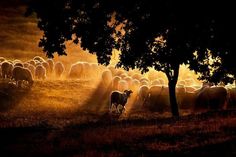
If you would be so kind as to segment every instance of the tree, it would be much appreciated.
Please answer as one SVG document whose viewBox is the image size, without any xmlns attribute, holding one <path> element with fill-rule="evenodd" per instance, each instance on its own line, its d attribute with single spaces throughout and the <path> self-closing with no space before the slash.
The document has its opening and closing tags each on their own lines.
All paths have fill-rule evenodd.
<svg viewBox="0 0 236 157">
<path fill-rule="evenodd" d="M 179 73 L 179 66 L 184 63 L 189 64 L 197 71 L 204 73 L 201 69 L 202 65 L 197 64 L 206 57 L 206 51 L 209 46 L 215 48 L 210 36 L 216 32 L 211 31 L 214 21 L 211 19 L 216 16 L 211 13 L 212 4 L 199 1 L 183 2 L 178 2 L 170 0 L 160 0 L 154 3 L 142 0 L 137 0 L 131 3 L 124 0 L 65 0 L 53 0 L 49 1 L 43 0 L 32 0 L 29 4 L 29 8 L 27 14 L 29 15 L 35 12 L 39 20 L 38 25 L 40 29 L 44 31 L 44 35 L 40 42 L 39 46 L 43 47 L 48 57 L 52 57 L 56 51 L 59 55 L 65 55 L 65 41 L 72 40 L 77 44 L 80 43 L 82 48 L 89 50 L 90 53 L 96 53 L 99 63 L 108 64 L 110 60 L 112 49 L 115 48 L 121 51 L 120 60 L 117 65 L 126 69 L 138 67 L 142 72 L 146 72 L 149 67 L 153 67 L 157 70 L 165 73 L 169 81 L 169 91 L 171 107 L 173 116 L 179 116 L 178 106 L 175 94 L 175 89 Z M 195 49 L 199 54 L 197 60 L 193 60 Z M 206 67 L 205 62 L 201 63 Z M 117 26 L 122 26 L 118 30 Z"/>
<path fill-rule="evenodd" d="M 236 50 L 235 45 L 235 41 L 234 41 L 236 34 L 236 25 L 234 21 L 235 17 L 235 10 L 231 1 L 225 1 L 224 3 L 220 2 L 215 2 L 215 5 L 210 9 L 208 14 L 205 14 L 205 18 L 208 18 L 210 29 L 206 29 L 205 33 L 206 32 L 210 33 L 210 38 L 206 38 L 204 35 L 200 38 L 209 41 L 207 42 L 202 42 L 202 47 L 208 48 L 207 52 L 206 50 L 199 49 L 193 61 L 194 64 L 190 65 L 190 68 L 202 74 L 201 79 L 207 80 L 216 84 L 222 82 L 226 84 L 231 83 L 236 79 L 236 64 L 234 54 Z M 211 65 L 202 63 L 204 61 L 210 63 L 211 61 Z M 199 25 L 203 25 L 203 21 L 200 21 Z"/>
</svg>

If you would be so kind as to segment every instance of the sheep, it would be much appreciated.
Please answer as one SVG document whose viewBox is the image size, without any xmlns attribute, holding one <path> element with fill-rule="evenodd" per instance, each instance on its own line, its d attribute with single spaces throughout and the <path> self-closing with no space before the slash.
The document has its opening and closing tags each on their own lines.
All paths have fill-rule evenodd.
<svg viewBox="0 0 236 157">
<path fill-rule="evenodd" d="M 50 67 L 48 62 L 43 62 L 41 63 L 44 68 L 46 69 L 46 75 L 49 76 L 50 72 Z"/>
<path fill-rule="evenodd" d="M 149 87 L 147 85 L 144 85 L 140 86 L 138 93 L 138 100 L 143 102 L 144 105 L 145 103 L 145 102 L 148 96 L 149 92 Z"/>
<path fill-rule="evenodd" d="M 0 62 L 0 78 L 2 78 L 2 64 Z"/>
<path fill-rule="evenodd" d="M 71 78 L 77 78 L 77 79 L 82 77 L 83 72 L 84 68 L 84 64 L 80 62 L 79 62 L 72 64 L 69 71 L 68 77 Z"/>
<path fill-rule="evenodd" d="M 0 63 L 5 61 L 7 60 L 3 57 L 0 57 Z"/>
<path fill-rule="evenodd" d="M 50 69 L 49 72 L 52 73 L 54 69 L 54 61 L 52 59 L 48 59 L 46 62 L 48 63 L 50 68 L 48 69 Z"/>
<path fill-rule="evenodd" d="M 90 78 L 92 74 L 91 69 L 92 71 L 91 66 L 88 62 L 84 62 L 83 64 L 84 70 L 83 72 L 86 78 L 86 79 Z"/>
<path fill-rule="evenodd" d="M 232 89 L 228 89 L 228 99 L 229 97 L 228 101 L 229 99 L 228 103 L 228 107 L 231 108 L 235 108 L 236 106 L 236 88 L 230 88 Z"/>
<path fill-rule="evenodd" d="M 16 58 L 13 62 L 13 66 L 14 65 L 17 63 L 22 63 L 23 64 L 21 60 L 17 59 Z"/>
<path fill-rule="evenodd" d="M 227 106 L 226 105 L 228 99 L 228 95 L 227 90 L 223 87 L 211 87 L 203 86 L 201 89 L 195 92 L 196 96 L 195 104 L 195 108 L 196 110 L 207 109 L 214 110 L 223 109 Z"/>
<path fill-rule="evenodd" d="M 128 90 L 129 86 L 128 88 L 128 83 L 124 80 L 120 80 L 118 84 L 118 90 L 122 92 L 123 91 Z"/>
<path fill-rule="evenodd" d="M 192 86 L 185 86 L 185 88 L 186 92 L 190 92 L 191 93 L 196 91 L 198 89 Z"/>
<path fill-rule="evenodd" d="M 113 77 L 114 76 L 116 72 L 116 68 L 113 66 L 108 66 L 108 68 L 112 73 Z"/>
<path fill-rule="evenodd" d="M 151 86 L 160 85 L 161 85 L 161 83 L 158 79 L 154 79 L 156 80 L 151 81 Z"/>
<path fill-rule="evenodd" d="M 56 77 L 61 77 L 63 72 L 65 71 L 65 68 L 63 64 L 64 63 L 58 62 L 57 61 L 54 67 Z"/>
<path fill-rule="evenodd" d="M 125 110 L 125 106 L 129 97 L 130 97 L 131 93 L 133 93 L 133 91 L 131 90 L 125 90 L 124 92 L 116 91 L 112 91 L 112 92 L 110 96 L 110 102 L 109 111 L 112 112 L 113 104 L 114 106 L 117 110 L 117 113 L 122 113 L 122 111 Z M 119 105 L 123 106 L 123 110 L 121 111 L 120 112 L 120 107 L 117 109 L 118 105 Z"/>
<path fill-rule="evenodd" d="M 148 79 L 144 77 L 143 76 L 140 80 L 140 82 L 144 81 L 149 82 L 149 79 Z"/>
<path fill-rule="evenodd" d="M 36 66 L 35 68 L 33 65 L 29 64 L 30 65 L 26 68 L 29 69 L 33 77 L 35 77 Z"/>
<path fill-rule="evenodd" d="M 29 67 L 30 64 L 26 62 L 27 63 L 23 63 L 23 67 L 25 68 Z"/>
<path fill-rule="evenodd" d="M 34 60 L 30 60 L 26 62 L 30 64 L 32 64 L 30 65 L 36 66 L 36 62 Z"/>
<path fill-rule="evenodd" d="M 132 75 L 132 78 L 135 79 L 139 80 L 143 77 L 142 76 L 141 74 L 134 73 L 136 74 Z"/>
<path fill-rule="evenodd" d="M 168 87 L 164 86 L 156 85 L 150 87 L 148 97 L 146 101 L 145 106 L 146 107 L 151 110 L 154 111 L 163 112 L 168 110 L 169 108 L 170 103 L 169 102 L 169 92 Z"/>
<path fill-rule="evenodd" d="M 92 78 L 95 79 L 98 77 L 99 73 L 99 67 L 97 63 L 90 63 L 91 70 L 92 74 Z"/>
<path fill-rule="evenodd" d="M 2 77 L 5 78 L 11 78 L 12 76 L 13 64 L 8 61 L 4 61 L 3 63 L 2 61 Z"/>
<path fill-rule="evenodd" d="M 24 67 L 22 63 L 20 62 L 16 62 L 14 65 L 14 67 L 19 66 L 20 67 Z"/>
<path fill-rule="evenodd" d="M 131 88 L 136 94 L 140 85 L 140 81 L 136 79 L 134 79 L 133 81 L 132 79 L 132 84 Z"/>
<path fill-rule="evenodd" d="M 128 76 L 123 79 L 128 83 L 129 88 L 130 87 L 132 86 L 132 82 L 134 80 L 130 77 Z"/>
<path fill-rule="evenodd" d="M 118 90 L 119 82 L 121 79 L 121 77 L 119 76 L 115 76 L 112 80 L 112 89 L 114 90 Z"/>
<path fill-rule="evenodd" d="M 158 80 L 160 83 L 160 85 L 165 85 L 165 80 L 161 78 L 158 79 Z"/>
<path fill-rule="evenodd" d="M 126 73 L 124 73 L 119 76 L 123 79 L 128 76 Z"/>
<path fill-rule="evenodd" d="M 38 61 L 42 63 L 42 62 L 46 62 L 45 61 L 42 57 L 38 56 L 36 56 L 32 59 L 35 61 Z"/>
<path fill-rule="evenodd" d="M 148 82 L 144 80 L 140 82 L 141 87 L 143 85 L 149 86 L 149 82 Z"/>
<path fill-rule="evenodd" d="M 111 84 L 112 80 L 112 72 L 109 70 L 105 70 L 104 72 L 103 70 L 102 77 L 102 81 L 105 86 L 109 86 Z"/>
<path fill-rule="evenodd" d="M 190 78 L 183 80 L 185 81 L 185 85 L 188 86 L 196 85 L 195 84 L 195 83 L 194 79 Z"/>
<path fill-rule="evenodd" d="M 15 66 L 17 67 L 14 67 L 13 71 L 12 78 L 13 79 L 15 80 L 18 87 L 21 87 L 22 83 L 22 81 L 27 81 L 30 87 L 31 86 L 33 85 L 33 80 L 31 72 L 27 69 L 19 66 Z"/>
<path fill-rule="evenodd" d="M 35 74 L 35 78 L 38 79 L 44 79 L 42 80 L 46 79 L 46 70 L 42 65 L 38 65 L 37 67 L 36 65 Z"/>
</svg>

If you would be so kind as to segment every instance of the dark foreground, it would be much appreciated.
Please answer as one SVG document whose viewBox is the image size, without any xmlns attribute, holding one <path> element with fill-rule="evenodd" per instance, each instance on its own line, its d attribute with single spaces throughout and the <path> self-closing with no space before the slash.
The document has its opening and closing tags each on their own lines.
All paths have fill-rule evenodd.
<svg viewBox="0 0 236 157">
<path fill-rule="evenodd" d="M 236 156 L 236 111 L 221 111 L 219 112 L 213 112 L 195 115 L 186 116 L 179 118 L 147 119 L 120 120 L 118 121 L 109 119 L 106 114 L 100 118 L 102 119 L 95 122 L 89 122 L 78 125 L 68 120 L 68 124 L 61 127 L 57 127 L 50 125 L 47 121 L 43 121 L 36 123 L 31 126 L 13 126 L 4 128 L 4 123 L 10 123 L 11 119 L 1 119 L 0 140 L 0 157 L 7 156 L 223 156 Z"/>
</svg>

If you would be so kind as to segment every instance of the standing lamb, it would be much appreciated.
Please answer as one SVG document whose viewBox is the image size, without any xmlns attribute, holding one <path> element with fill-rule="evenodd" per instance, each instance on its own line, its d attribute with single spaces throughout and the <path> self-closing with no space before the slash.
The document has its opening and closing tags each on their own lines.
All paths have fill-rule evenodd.
<svg viewBox="0 0 236 157">
<path fill-rule="evenodd" d="M 116 109 L 117 113 L 121 113 L 122 111 L 121 112 L 117 110 L 117 106 L 119 108 L 118 106 L 120 105 L 124 107 L 122 108 L 125 109 L 125 106 L 129 97 L 130 97 L 131 93 L 133 93 L 132 90 L 125 90 L 124 92 L 114 91 L 111 93 L 110 100 L 110 104 L 109 108 L 110 112 L 112 112 L 113 104 Z"/>
<path fill-rule="evenodd" d="M 27 81 L 29 85 L 29 87 L 33 85 L 33 80 L 31 72 L 27 69 L 19 66 L 15 66 L 17 67 L 14 67 L 12 77 L 16 82 L 17 86 L 20 87 L 21 87 L 21 86 L 23 82 L 23 81 Z"/>
</svg>

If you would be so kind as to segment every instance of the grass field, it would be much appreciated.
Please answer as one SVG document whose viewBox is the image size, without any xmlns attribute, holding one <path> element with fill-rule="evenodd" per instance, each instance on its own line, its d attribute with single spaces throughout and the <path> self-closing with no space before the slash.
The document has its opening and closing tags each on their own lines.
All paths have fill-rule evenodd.
<svg viewBox="0 0 236 157">
<path fill-rule="evenodd" d="M 91 80 L 62 80 L 52 81 L 36 81 L 30 90 L 12 89 L 1 82 L 0 95 L 1 100 L 0 113 L 0 148 L 1 156 L 201 156 L 217 155 L 224 156 L 236 156 L 236 111 L 232 110 L 211 112 L 199 114 L 187 114 L 179 118 L 171 118 L 169 113 L 160 114 L 153 112 L 148 112 L 143 110 L 131 112 L 118 118 L 111 118 L 107 113 L 107 108 L 106 91 L 99 89 L 99 82 Z"/>
</svg>

